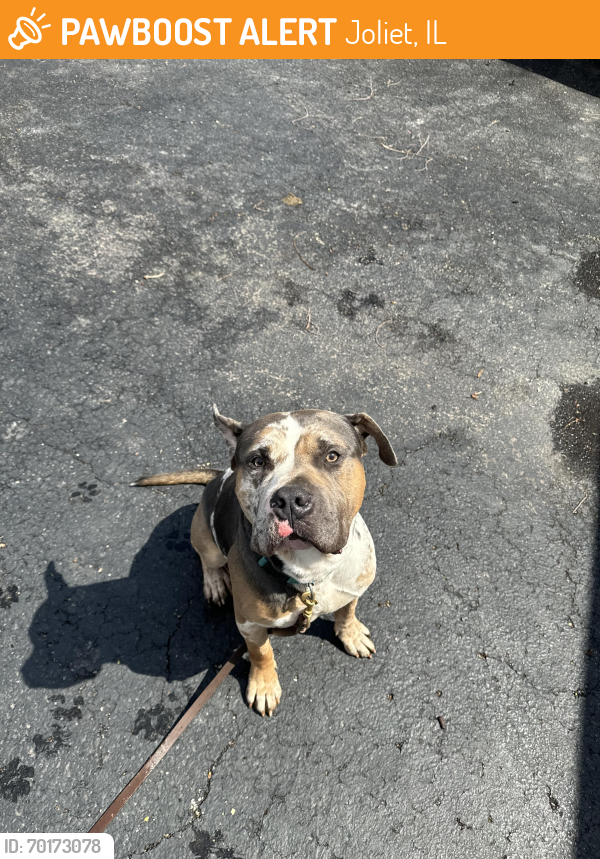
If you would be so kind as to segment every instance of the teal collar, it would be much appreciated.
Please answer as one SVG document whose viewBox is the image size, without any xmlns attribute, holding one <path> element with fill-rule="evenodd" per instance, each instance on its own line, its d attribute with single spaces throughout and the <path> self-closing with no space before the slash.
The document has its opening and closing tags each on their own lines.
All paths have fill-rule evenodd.
<svg viewBox="0 0 600 859">
<path fill-rule="evenodd" d="M 260 567 L 264 568 L 271 567 L 277 574 L 281 575 L 283 572 L 283 566 L 281 570 L 277 569 L 271 561 L 267 557 L 261 556 L 257 562 Z M 285 583 L 297 585 L 304 587 L 308 586 L 312 589 L 315 583 L 313 582 L 300 582 L 292 577 L 288 577 Z"/>
<path fill-rule="evenodd" d="M 262 556 L 257 561 L 258 565 L 270 573 L 281 578 L 285 576 L 283 563 L 275 556 L 269 558 Z M 336 568 L 334 568 L 322 579 L 318 581 L 306 582 L 301 582 L 292 577 L 285 578 L 286 583 L 295 585 L 312 590 L 316 584 L 320 584 L 328 578 L 334 573 Z"/>
</svg>

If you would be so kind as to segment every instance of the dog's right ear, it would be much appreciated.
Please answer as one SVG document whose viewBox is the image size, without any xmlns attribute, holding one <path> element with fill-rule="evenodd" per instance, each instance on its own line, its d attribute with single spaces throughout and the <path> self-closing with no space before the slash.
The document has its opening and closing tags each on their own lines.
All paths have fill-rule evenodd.
<svg viewBox="0 0 600 859">
<path fill-rule="evenodd" d="M 234 456 L 238 440 L 244 428 L 241 423 L 231 418 L 226 417 L 220 414 L 216 405 L 213 403 L 213 417 L 215 425 L 224 436 L 227 443 L 230 455 Z"/>
<path fill-rule="evenodd" d="M 359 435 L 363 446 L 363 456 L 367 450 L 365 440 L 366 436 L 372 436 L 378 445 L 380 459 L 387 465 L 391 467 L 397 466 L 397 458 L 386 435 L 375 421 L 367 413 L 362 412 L 344 416 L 352 424 Z"/>
</svg>

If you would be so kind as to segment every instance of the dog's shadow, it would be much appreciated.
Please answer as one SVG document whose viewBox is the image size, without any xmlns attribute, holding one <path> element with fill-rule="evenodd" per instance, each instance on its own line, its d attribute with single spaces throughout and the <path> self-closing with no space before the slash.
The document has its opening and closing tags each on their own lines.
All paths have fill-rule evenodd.
<svg viewBox="0 0 600 859">
<path fill-rule="evenodd" d="M 190 542 L 190 528 L 196 505 L 185 505 L 160 522 L 135 557 L 128 577 L 86 585 L 69 586 L 52 561 L 45 571 L 47 598 L 34 615 L 29 632 L 34 650 L 21 669 L 24 679 L 29 687 L 65 688 L 97 676 L 104 664 L 119 663 L 139 674 L 161 677 L 169 681 L 183 681 L 222 664 L 241 641 L 234 619 L 231 599 L 224 608 L 206 604 L 202 588 L 202 574 L 199 559 Z M 318 620 L 307 633 L 334 642 L 333 624 Z M 234 673 L 241 685 L 245 686 L 243 666 L 238 666 Z"/>
<path fill-rule="evenodd" d="M 164 678 L 169 681 L 182 681 L 224 661 L 241 640 L 234 621 L 231 600 L 224 609 L 208 605 L 203 596 L 201 566 L 188 538 L 195 505 L 186 505 L 160 522 L 134 558 L 128 578 L 78 586 L 69 586 L 52 562 L 44 574 L 48 593 L 46 600 L 35 613 L 29 632 L 34 650 L 22 668 L 24 680 L 31 687 L 64 688 L 96 676 L 105 663 L 121 663 L 136 673 Z"/>
</svg>

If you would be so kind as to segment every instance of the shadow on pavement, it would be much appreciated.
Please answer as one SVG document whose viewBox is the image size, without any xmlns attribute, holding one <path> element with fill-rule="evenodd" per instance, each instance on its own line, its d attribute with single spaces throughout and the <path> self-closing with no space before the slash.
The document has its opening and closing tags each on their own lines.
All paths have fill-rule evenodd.
<svg viewBox="0 0 600 859">
<path fill-rule="evenodd" d="M 590 607 L 589 628 L 586 657 L 587 661 L 586 681 L 582 692 L 585 696 L 580 755 L 579 798 L 579 829 L 576 852 L 573 859 L 597 859 L 600 855 L 600 459 L 597 465 L 598 481 L 596 503 L 596 525 L 593 570 L 593 593 Z"/>
<path fill-rule="evenodd" d="M 578 799 L 578 836 L 574 859 L 597 859 L 600 855 L 600 381 L 590 384 L 576 384 L 565 386 L 554 416 L 553 431 L 555 448 L 563 455 L 566 466 L 574 475 L 592 480 L 591 497 L 582 499 L 595 511 L 593 561 L 593 577 L 587 641 L 585 645 L 586 675 L 583 688 L 575 690 L 575 696 L 584 698 L 580 751 Z M 585 258 L 575 279 L 581 291 L 591 295 L 591 287 L 596 283 L 595 254 Z"/>
<path fill-rule="evenodd" d="M 596 97 L 600 97 L 600 61 L 587 59 L 514 59 L 505 61 L 521 68 L 549 78 L 564 85 Z"/>
<path fill-rule="evenodd" d="M 69 586 L 52 562 L 44 572 L 48 596 L 35 614 L 29 632 L 35 650 L 21 669 L 26 683 L 31 687 L 64 688 L 97 675 L 104 664 L 120 662 L 140 674 L 162 677 L 169 681 L 184 680 L 224 661 L 240 642 L 231 603 L 224 609 L 209 606 L 203 597 L 201 569 L 198 558 L 189 541 L 191 522 L 196 505 L 185 505 L 160 522 L 133 560 L 129 577 L 80 586 Z"/>
</svg>

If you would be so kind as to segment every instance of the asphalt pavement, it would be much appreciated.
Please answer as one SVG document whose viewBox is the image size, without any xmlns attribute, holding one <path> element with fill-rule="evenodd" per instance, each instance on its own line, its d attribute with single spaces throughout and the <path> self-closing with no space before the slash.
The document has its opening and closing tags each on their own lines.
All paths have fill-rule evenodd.
<svg viewBox="0 0 600 859">
<path fill-rule="evenodd" d="M 231 609 L 206 606 L 188 530 L 201 487 L 131 488 L 130 481 L 146 472 L 228 462 L 225 447 L 211 420 L 211 403 L 238 421 L 305 406 L 371 414 L 390 436 L 400 465 L 389 470 L 370 447 L 363 515 L 375 538 L 379 574 L 358 607 L 378 649 L 373 660 L 353 660 L 337 645 L 330 620 L 320 619 L 304 637 L 274 639 L 284 698 L 272 719 L 262 719 L 243 702 L 249 664 L 242 662 L 110 827 L 118 859 L 140 855 L 213 859 L 397 859 L 596 859 L 600 854 L 600 553 L 596 528 L 600 417 L 600 69 L 588 63 L 532 65 L 499 61 L 156 61 L 17 61 L 0 63 L 0 586 L 1 656 L 0 827 L 6 831 L 86 832 L 240 641 Z"/>
</svg>

